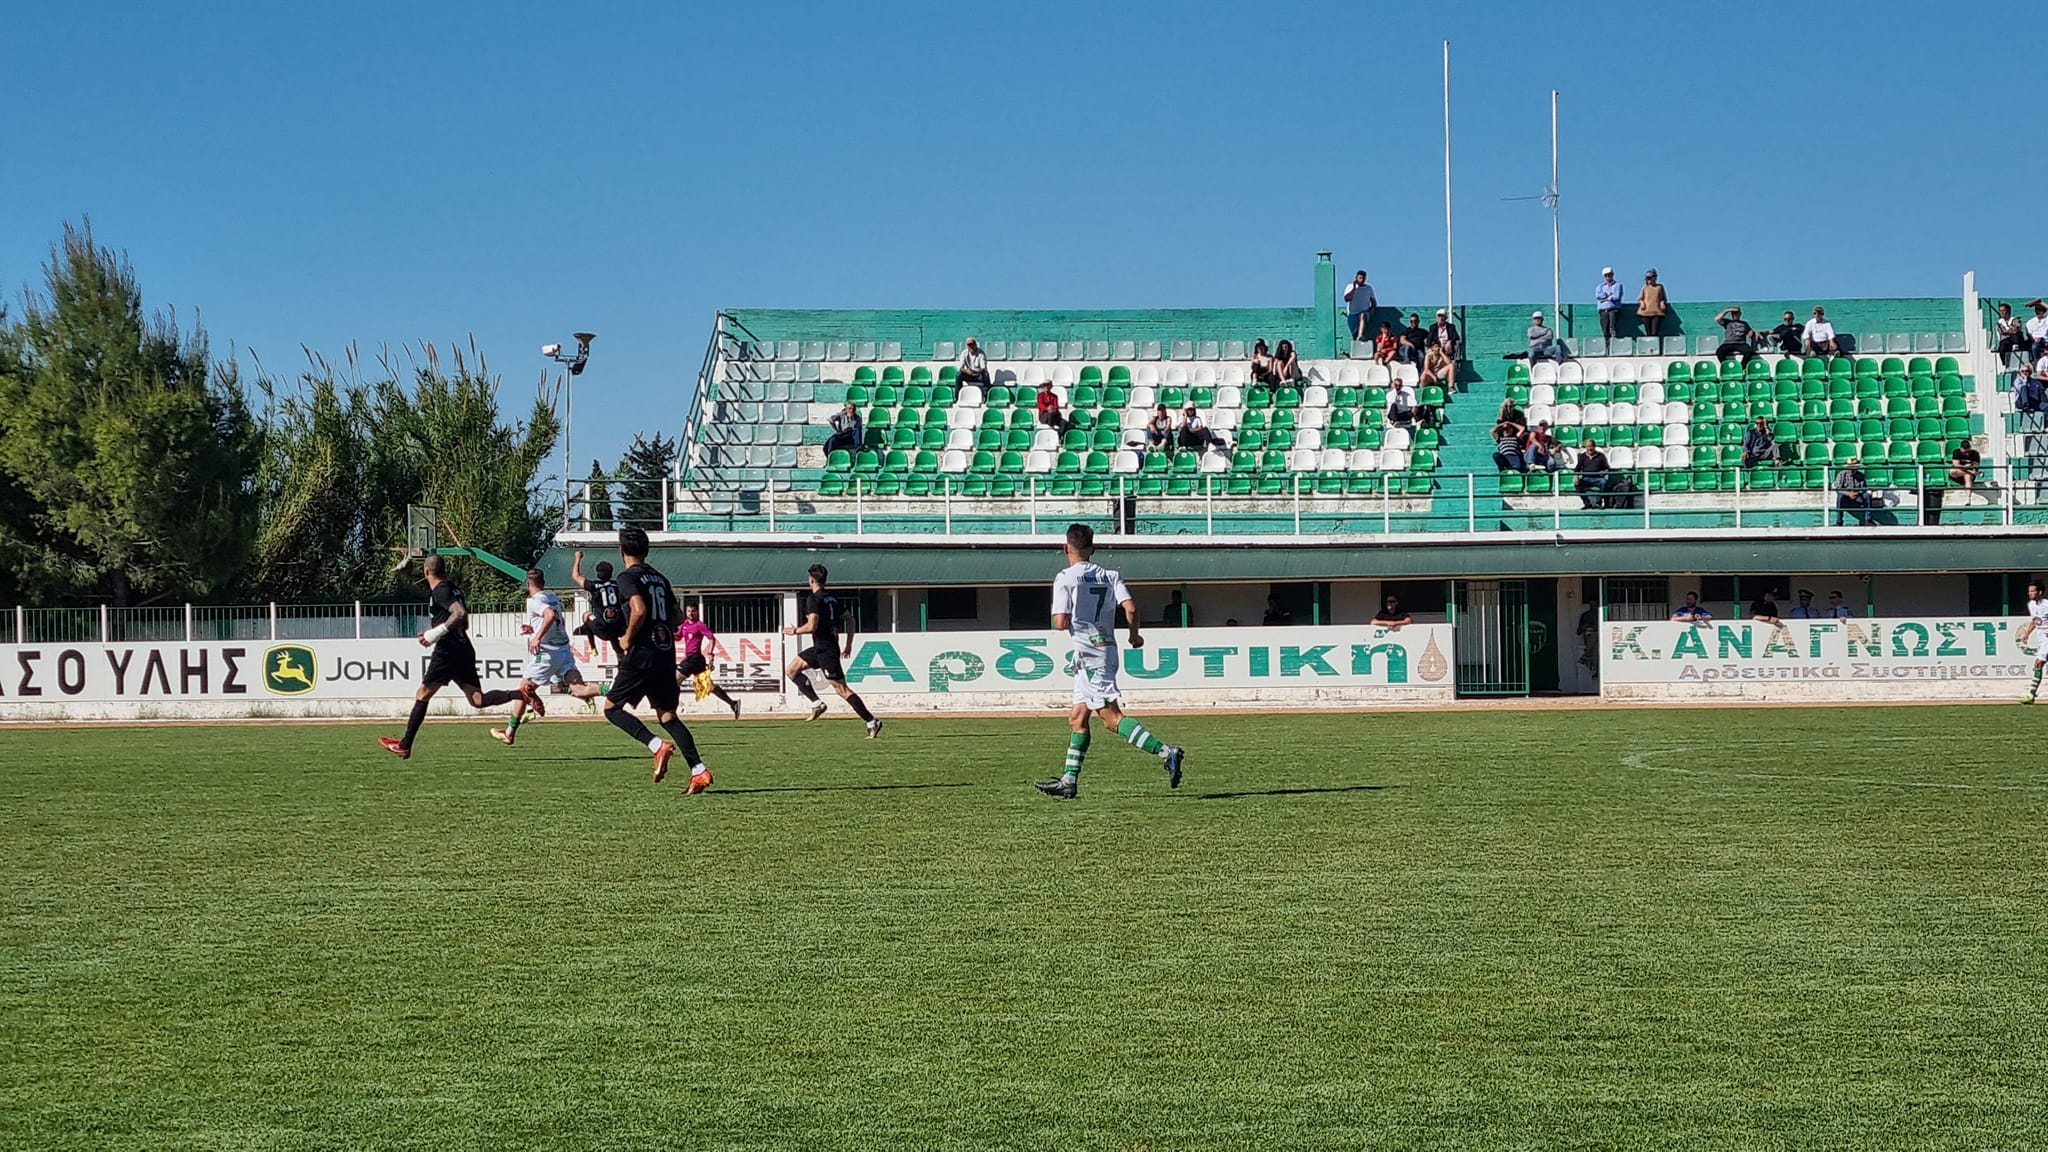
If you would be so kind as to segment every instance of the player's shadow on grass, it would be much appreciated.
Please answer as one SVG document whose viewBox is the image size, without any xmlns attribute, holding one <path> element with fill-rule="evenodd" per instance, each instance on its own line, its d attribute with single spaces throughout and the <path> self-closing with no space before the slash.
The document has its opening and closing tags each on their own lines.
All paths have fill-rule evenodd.
<svg viewBox="0 0 2048 1152">
<path fill-rule="evenodd" d="M 1191 798 L 1198 800 L 1217 800 L 1260 797 L 1315 795 L 1381 791 L 1398 786 L 1392 785 L 1374 785 L 1358 784 L 1340 786 L 1278 788 L 1274 789 L 1203 793 Z"/>
<path fill-rule="evenodd" d="M 926 783 L 896 783 L 853 785 L 777 786 L 745 788 L 716 788 L 716 794 L 731 795 L 790 793 L 864 792 L 870 791 L 913 790 L 966 787 L 976 786 L 971 782 L 930 782 Z"/>
</svg>

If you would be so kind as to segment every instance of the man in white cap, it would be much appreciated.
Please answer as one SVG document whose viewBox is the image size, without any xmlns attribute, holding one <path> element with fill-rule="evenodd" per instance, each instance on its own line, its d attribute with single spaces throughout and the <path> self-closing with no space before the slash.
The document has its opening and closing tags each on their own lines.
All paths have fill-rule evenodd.
<svg viewBox="0 0 2048 1152">
<path fill-rule="evenodd" d="M 1545 324 L 1545 317 L 1541 309 L 1533 312 L 1530 326 L 1527 331 L 1528 357 L 1532 363 L 1539 360 L 1552 360 L 1561 361 L 1565 358 L 1563 346 L 1558 341 L 1553 330 Z"/>
<path fill-rule="evenodd" d="M 1435 314 L 1435 320 L 1430 330 L 1430 340 L 1436 346 L 1441 348 L 1454 363 L 1461 358 L 1461 347 L 1458 329 L 1451 322 L 1446 309 L 1438 308 Z"/>
<path fill-rule="evenodd" d="M 1623 286 L 1616 280 L 1614 270 L 1611 266 L 1602 268 L 1602 280 L 1596 287 L 1596 302 L 1602 336 L 1611 340 L 1616 336 L 1617 322 L 1623 294 Z"/>
</svg>

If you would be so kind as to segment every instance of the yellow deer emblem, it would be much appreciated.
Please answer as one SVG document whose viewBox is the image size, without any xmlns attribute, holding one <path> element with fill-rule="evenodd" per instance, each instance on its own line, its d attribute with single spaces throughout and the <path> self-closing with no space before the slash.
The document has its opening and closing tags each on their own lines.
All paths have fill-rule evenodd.
<svg viewBox="0 0 2048 1152">
<path fill-rule="evenodd" d="M 311 691 L 315 686 L 309 666 L 298 661 L 305 656 L 310 664 L 310 653 L 300 648 L 290 647 L 274 649 L 270 652 L 271 664 L 266 679 L 266 686 L 273 691 L 289 694 Z"/>
</svg>

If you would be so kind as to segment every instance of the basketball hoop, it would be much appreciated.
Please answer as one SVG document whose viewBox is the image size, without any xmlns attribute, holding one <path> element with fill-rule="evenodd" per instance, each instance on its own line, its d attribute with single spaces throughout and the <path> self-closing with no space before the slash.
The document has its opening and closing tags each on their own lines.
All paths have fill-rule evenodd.
<svg viewBox="0 0 2048 1152">
<path fill-rule="evenodd" d="M 407 525 L 404 543 L 390 546 L 390 550 L 397 554 L 397 559 L 392 568 L 392 572 L 402 572 L 411 563 L 434 553 L 438 547 L 439 528 L 438 509 L 432 506 L 407 505 Z"/>
</svg>

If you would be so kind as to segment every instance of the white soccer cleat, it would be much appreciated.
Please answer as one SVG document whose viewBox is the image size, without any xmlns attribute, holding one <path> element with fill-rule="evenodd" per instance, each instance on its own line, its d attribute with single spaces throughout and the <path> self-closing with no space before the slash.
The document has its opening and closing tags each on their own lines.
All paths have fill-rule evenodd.
<svg viewBox="0 0 2048 1152">
<path fill-rule="evenodd" d="M 827 710 L 827 705 L 822 701 L 813 702 L 805 722 L 814 721 L 824 715 Z"/>
</svg>

